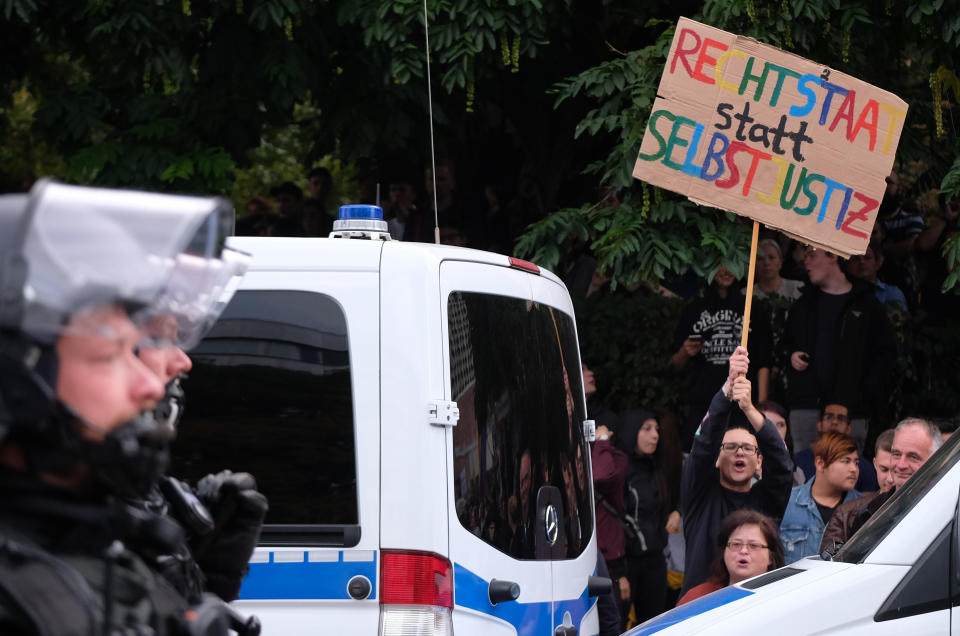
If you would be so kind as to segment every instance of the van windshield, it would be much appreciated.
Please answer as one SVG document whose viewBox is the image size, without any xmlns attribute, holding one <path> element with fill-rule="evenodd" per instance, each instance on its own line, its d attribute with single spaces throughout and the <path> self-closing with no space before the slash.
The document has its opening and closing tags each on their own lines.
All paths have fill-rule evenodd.
<svg viewBox="0 0 960 636">
<path fill-rule="evenodd" d="M 960 459 L 960 435 L 952 435 L 917 471 L 864 525 L 835 555 L 834 560 L 849 563 L 860 563 L 887 534 L 893 527 L 897 525 L 926 494 Z"/>
</svg>

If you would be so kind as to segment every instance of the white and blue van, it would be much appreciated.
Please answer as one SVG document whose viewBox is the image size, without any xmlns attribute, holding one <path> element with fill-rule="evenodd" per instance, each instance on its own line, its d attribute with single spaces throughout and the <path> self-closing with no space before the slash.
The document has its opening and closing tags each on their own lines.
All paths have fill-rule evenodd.
<svg viewBox="0 0 960 636">
<path fill-rule="evenodd" d="M 235 296 L 205 340 L 190 353 L 195 365 L 185 385 L 188 402 L 171 473 L 188 480 L 222 469 L 251 472 L 271 503 L 260 544 L 253 556 L 237 607 L 260 617 L 265 634 L 384 634 L 592 636 L 598 633 L 596 596 L 610 581 L 596 578 L 596 553 L 587 422 L 573 309 L 567 290 L 556 276 L 524 261 L 470 249 L 390 241 L 373 208 L 371 221 L 338 221 L 331 239 L 233 237 L 229 244 L 252 255 L 252 265 Z"/>
<path fill-rule="evenodd" d="M 802 559 L 790 565 L 733 585 L 662 614 L 629 631 L 625 636 L 699 634 L 722 635 L 767 634 L 846 634 L 859 636 L 960 634 L 960 435 L 954 435 L 901 487 L 837 553 Z"/>
</svg>

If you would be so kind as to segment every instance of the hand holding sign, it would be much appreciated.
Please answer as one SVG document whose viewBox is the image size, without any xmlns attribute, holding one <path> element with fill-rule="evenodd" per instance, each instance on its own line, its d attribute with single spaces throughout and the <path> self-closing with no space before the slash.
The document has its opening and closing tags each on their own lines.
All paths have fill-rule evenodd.
<svg viewBox="0 0 960 636">
<path fill-rule="evenodd" d="M 906 116 L 907 104 L 896 96 L 854 78 L 753 40 L 683 18 L 679 21 L 633 173 L 636 178 L 682 194 L 697 203 L 727 210 L 754 220 L 741 345 L 747 346 L 759 223 L 779 229 L 802 241 L 844 256 L 865 253 Z"/>
</svg>

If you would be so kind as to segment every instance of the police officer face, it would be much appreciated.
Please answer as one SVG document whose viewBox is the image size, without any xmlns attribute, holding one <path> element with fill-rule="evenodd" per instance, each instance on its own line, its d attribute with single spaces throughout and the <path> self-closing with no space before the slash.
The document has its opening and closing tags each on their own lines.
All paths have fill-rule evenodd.
<svg viewBox="0 0 960 636">
<path fill-rule="evenodd" d="M 189 371 L 192 367 L 192 362 L 182 349 L 174 346 L 156 348 L 144 347 L 140 349 L 139 356 L 146 366 L 157 375 L 164 384 L 181 374 Z"/>
<path fill-rule="evenodd" d="M 178 334 L 178 325 L 175 318 L 171 316 L 155 316 L 144 328 L 144 334 L 148 342 L 155 345 L 140 346 L 139 357 L 160 379 L 165 384 L 169 382 L 181 374 L 189 372 L 192 367 L 192 362 L 185 352 L 172 344 Z"/>
<path fill-rule="evenodd" d="M 164 394 L 164 382 L 137 357 L 136 348 L 141 338 L 140 332 L 129 319 L 124 311 L 116 307 L 106 306 L 84 311 L 74 316 L 57 342 L 56 346 L 59 363 L 56 392 L 59 399 L 77 412 L 87 425 L 82 429 L 81 434 L 91 439 L 100 439 L 141 412 L 151 408 Z"/>
<path fill-rule="evenodd" d="M 175 317 L 169 315 L 153 316 L 144 327 L 143 331 L 149 344 L 140 347 L 140 358 L 160 379 L 165 384 L 182 373 L 186 373 L 193 368 L 193 363 L 182 349 L 173 345 L 179 331 L 179 326 Z"/>
</svg>

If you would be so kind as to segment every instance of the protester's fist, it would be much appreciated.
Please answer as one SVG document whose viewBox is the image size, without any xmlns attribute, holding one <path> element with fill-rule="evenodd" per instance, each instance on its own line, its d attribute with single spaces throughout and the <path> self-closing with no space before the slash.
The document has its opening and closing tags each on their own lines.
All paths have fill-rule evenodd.
<svg viewBox="0 0 960 636">
<path fill-rule="evenodd" d="M 790 362 L 794 370 L 804 372 L 809 366 L 809 354 L 802 351 L 796 351 L 791 354 Z"/>
<path fill-rule="evenodd" d="M 595 434 L 595 438 L 597 441 L 608 440 L 611 438 L 612 434 L 611 430 L 607 426 L 603 425 L 596 426 Z"/>
<path fill-rule="evenodd" d="M 703 346 L 703 342 L 702 338 L 686 338 L 683 343 L 682 348 L 688 357 L 693 357 L 697 355 L 701 352 Z"/>
<path fill-rule="evenodd" d="M 752 397 L 751 393 L 752 389 L 750 381 L 745 377 L 741 376 L 734 379 L 732 383 L 731 395 L 731 399 L 737 403 L 741 410 L 745 411 L 752 406 Z"/>
<path fill-rule="evenodd" d="M 731 381 L 738 377 L 747 373 L 749 366 L 749 358 L 747 349 L 738 345 L 729 360 L 729 372 L 728 376 Z"/>
</svg>

